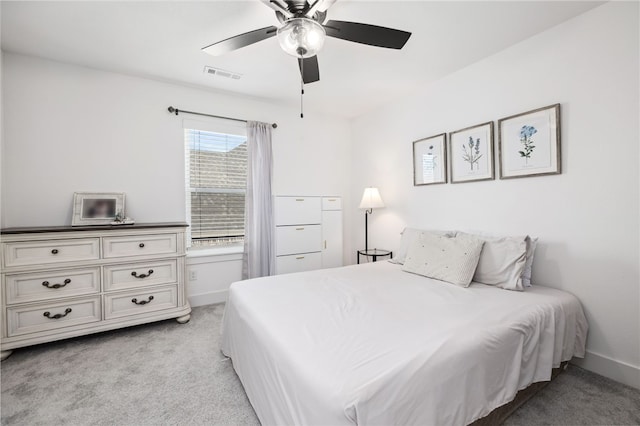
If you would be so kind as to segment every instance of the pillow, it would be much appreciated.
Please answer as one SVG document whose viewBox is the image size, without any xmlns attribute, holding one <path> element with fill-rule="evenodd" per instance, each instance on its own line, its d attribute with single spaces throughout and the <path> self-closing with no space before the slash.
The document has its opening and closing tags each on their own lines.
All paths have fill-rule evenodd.
<svg viewBox="0 0 640 426">
<path fill-rule="evenodd" d="M 526 261 L 522 276 L 523 283 L 525 287 L 531 287 L 532 267 L 534 256 L 538 241 L 538 238 L 532 238 L 527 235 L 527 250 Z"/>
<path fill-rule="evenodd" d="M 408 272 L 444 281 L 464 287 L 468 287 L 472 279 L 478 263 L 484 242 L 468 234 L 459 234 L 452 237 L 429 232 L 422 232 L 419 237 L 415 239 L 409 249 L 402 269 Z"/>
<path fill-rule="evenodd" d="M 390 262 L 398 264 L 403 264 L 407 255 L 408 251 L 410 247 L 419 236 L 424 232 L 429 232 L 433 234 L 440 235 L 455 236 L 455 231 L 428 231 L 415 228 L 405 228 L 401 233 L 401 237 L 400 246 L 395 256 Z"/>
<path fill-rule="evenodd" d="M 511 290 L 523 291 L 524 287 L 522 275 L 525 268 L 527 251 L 527 236 L 513 237 L 486 237 L 474 235 L 478 238 L 484 241 L 477 268 L 473 277 L 473 281 L 489 285 L 494 285 L 501 288 Z"/>
<path fill-rule="evenodd" d="M 522 281 L 524 287 L 530 287 L 531 285 L 532 267 L 534 256 L 538 241 L 538 237 L 534 237 L 526 236 L 527 250 L 525 267 L 522 274 Z M 482 239 L 496 239 L 502 237 L 484 233 L 480 231 L 468 231 L 468 233 Z"/>
</svg>

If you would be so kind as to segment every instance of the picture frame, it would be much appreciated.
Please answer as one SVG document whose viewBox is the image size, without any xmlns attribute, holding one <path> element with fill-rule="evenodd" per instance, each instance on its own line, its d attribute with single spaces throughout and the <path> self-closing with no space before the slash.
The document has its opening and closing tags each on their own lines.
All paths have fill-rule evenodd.
<svg viewBox="0 0 640 426">
<path fill-rule="evenodd" d="M 124 217 L 125 201 L 125 193 L 104 193 L 82 192 L 76 192 L 74 195 L 73 207 L 72 226 L 103 225 L 109 225 L 116 220 L 117 217 Z"/>
<path fill-rule="evenodd" d="M 447 183 L 447 156 L 446 133 L 436 135 L 422 139 L 413 142 L 413 168 L 414 186 L 418 186 Z"/>
<path fill-rule="evenodd" d="M 450 183 L 456 183 L 490 180 L 495 179 L 494 160 L 494 123 L 491 121 L 458 130 L 449 133 L 449 161 Z"/>
<path fill-rule="evenodd" d="M 560 174 L 561 170 L 561 135 L 560 104 L 558 103 L 500 119 L 498 123 L 498 142 L 500 173 L 500 179 L 516 178 Z"/>
</svg>

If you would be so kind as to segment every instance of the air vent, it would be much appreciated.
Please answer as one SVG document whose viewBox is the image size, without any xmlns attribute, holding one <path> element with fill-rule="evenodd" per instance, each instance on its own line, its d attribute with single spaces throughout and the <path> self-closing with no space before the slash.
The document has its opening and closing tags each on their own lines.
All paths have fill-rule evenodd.
<svg viewBox="0 0 640 426">
<path fill-rule="evenodd" d="M 230 78 L 236 80 L 240 79 L 242 76 L 242 74 L 232 72 L 208 66 L 204 66 L 204 73 L 209 75 L 213 75 L 224 78 Z"/>
</svg>

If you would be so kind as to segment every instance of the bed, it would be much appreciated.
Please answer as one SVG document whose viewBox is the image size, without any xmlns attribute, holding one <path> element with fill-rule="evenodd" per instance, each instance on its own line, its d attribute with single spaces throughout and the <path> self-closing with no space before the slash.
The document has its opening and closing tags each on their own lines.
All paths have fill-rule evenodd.
<svg viewBox="0 0 640 426">
<path fill-rule="evenodd" d="M 400 266 L 386 261 L 369 264 L 255 279 L 231 284 L 222 327 L 222 352 L 229 357 L 261 422 L 267 425 L 334 425 L 375 424 L 465 425 L 473 422 L 512 400 L 518 391 L 533 383 L 550 380 L 553 368 L 575 356 L 584 357 L 587 324 L 580 302 L 569 293 L 541 286 L 530 287 L 524 292 L 510 291 L 476 283 L 464 288 L 402 271 Z"/>
</svg>

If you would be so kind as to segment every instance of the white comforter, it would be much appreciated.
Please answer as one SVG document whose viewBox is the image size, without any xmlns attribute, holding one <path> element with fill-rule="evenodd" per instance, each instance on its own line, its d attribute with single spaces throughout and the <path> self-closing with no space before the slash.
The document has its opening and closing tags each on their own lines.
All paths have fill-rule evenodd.
<svg viewBox="0 0 640 426">
<path fill-rule="evenodd" d="M 470 423 L 513 399 L 517 391 L 534 382 L 549 380 L 552 368 L 571 358 L 584 356 L 587 325 L 581 305 L 572 294 L 536 285 L 523 292 L 515 292 L 479 284 L 464 288 L 404 272 L 397 266 L 386 261 L 369 264 L 257 279 L 235 283 L 231 286 L 223 323 L 223 353 L 232 358 L 234 367 L 261 422 L 267 425 L 376 425 L 462 425 Z"/>
</svg>

